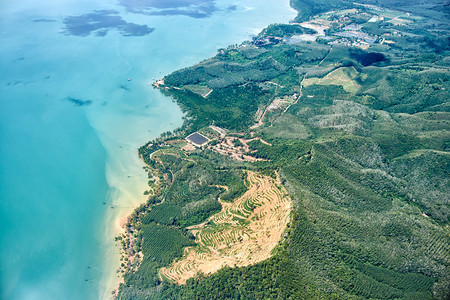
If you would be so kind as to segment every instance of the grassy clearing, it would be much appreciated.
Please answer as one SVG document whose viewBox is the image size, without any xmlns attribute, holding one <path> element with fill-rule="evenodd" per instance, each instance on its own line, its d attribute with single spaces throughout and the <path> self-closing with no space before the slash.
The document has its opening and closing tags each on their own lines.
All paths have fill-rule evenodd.
<svg viewBox="0 0 450 300">
<path fill-rule="evenodd" d="M 199 95 L 206 98 L 212 91 L 212 89 L 211 89 L 205 85 L 185 85 L 184 88 L 190 90 L 190 91 Z"/>
<path fill-rule="evenodd" d="M 303 86 L 306 87 L 313 85 L 335 85 L 342 86 L 345 91 L 351 93 L 356 93 L 361 87 L 361 85 L 357 83 L 355 79 L 359 78 L 359 74 L 354 67 L 343 67 L 335 70 L 329 73 L 322 78 L 315 77 L 311 78 L 306 78 L 303 82 Z"/>
</svg>

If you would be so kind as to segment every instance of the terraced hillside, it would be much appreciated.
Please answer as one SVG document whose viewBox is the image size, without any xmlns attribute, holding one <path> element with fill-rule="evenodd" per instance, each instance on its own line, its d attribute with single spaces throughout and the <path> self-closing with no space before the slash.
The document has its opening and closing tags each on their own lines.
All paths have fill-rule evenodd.
<svg viewBox="0 0 450 300">
<path fill-rule="evenodd" d="M 231 203 L 221 201 L 222 210 L 203 223 L 189 228 L 196 238 L 197 246 L 186 248 L 184 256 L 169 267 L 161 269 L 160 276 L 181 284 L 200 273 L 211 274 L 226 266 L 230 267 L 251 265 L 262 261 L 270 257 L 272 252 L 282 237 L 290 218 L 292 204 L 286 190 L 274 178 L 247 171 L 248 190 L 245 194 Z"/>
</svg>

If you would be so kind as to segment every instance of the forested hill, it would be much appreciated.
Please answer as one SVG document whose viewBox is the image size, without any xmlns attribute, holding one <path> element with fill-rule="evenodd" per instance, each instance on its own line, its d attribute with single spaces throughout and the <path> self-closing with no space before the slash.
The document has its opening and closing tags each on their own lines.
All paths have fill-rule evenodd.
<svg viewBox="0 0 450 300">
<path fill-rule="evenodd" d="M 125 276 L 118 295 L 118 299 L 448 299 L 450 295 L 450 180 L 450 78 L 448 6 L 443 1 L 367 0 L 357 2 L 326 0 L 291 0 L 292 6 L 300 12 L 292 23 L 270 25 L 251 41 L 219 50 L 217 55 L 196 65 L 169 74 L 154 85 L 175 100 L 187 113 L 182 127 L 142 146 L 139 151 L 149 173 L 149 201 L 136 210 L 129 220 L 125 234 L 117 238 L 123 245 L 123 263 L 120 272 Z M 268 238 L 280 242 L 273 248 L 264 247 Z M 285 231 L 275 238 L 271 228 Z"/>
</svg>

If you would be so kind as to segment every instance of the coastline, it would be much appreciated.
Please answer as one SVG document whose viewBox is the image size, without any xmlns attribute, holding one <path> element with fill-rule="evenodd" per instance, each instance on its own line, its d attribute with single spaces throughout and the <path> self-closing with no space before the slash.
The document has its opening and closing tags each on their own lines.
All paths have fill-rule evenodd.
<svg viewBox="0 0 450 300">
<path fill-rule="evenodd" d="M 145 164 L 139 156 L 137 149 L 148 140 L 156 137 L 150 136 L 146 130 L 136 130 L 134 135 L 127 134 L 135 128 L 144 128 L 140 122 L 135 123 L 131 121 L 125 128 L 112 138 L 97 128 L 100 139 L 107 152 L 105 171 L 106 179 L 109 187 L 109 191 L 104 200 L 105 211 L 103 225 L 100 229 L 101 241 L 104 247 L 101 270 L 103 274 L 99 287 L 99 299 L 113 299 L 112 292 L 118 289 L 119 284 L 123 279 L 117 271 L 120 267 L 121 245 L 116 242 L 115 238 L 125 232 L 123 228 L 127 219 L 139 205 L 146 202 L 148 198 L 143 192 L 148 189 L 148 176 L 144 168 Z M 167 101 L 162 114 L 166 114 L 170 111 L 164 122 L 160 122 L 156 128 L 157 132 L 163 132 L 180 126 L 182 113 L 175 104 L 166 97 L 162 101 Z M 157 122 L 150 115 L 146 122 Z"/>
<path fill-rule="evenodd" d="M 176 104 L 151 88 L 151 78 L 158 78 L 181 67 L 188 66 L 216 53 L 216 49 L 247 38 L 268 24 L 292 17 L 289 2 L 273 3 L 267 0 L 225 1 L 217 4 L 217 11 L 209 17 L 200 19 L 177 15 L 165 16 L 146 16 L 127 12 L 111 3 L 97 2 L 76 2 L 64 0 L 57 12 L 48 5 L 36 5 L 32 3 L 8 3 L 5 7 L 3 23 L 12 28 L 1 37 L 9 42 L 2 48 L 4 68 L 12 71 L 2 78 L 2 88 L 9 101 L 4 101 L 5 152 L 9 165 L 5 170 L 4 190 L 12 200 L 5 197 L 4 221 L 5 241 L 14 236 L 14 243 L 6 243 L 3 251 L 5 260 L 2 271 L 6 287 L 1 295 L 21 295 L 27 291 L 40 298 L 91 299 L 99 298 L 111 299 L 111 289 L 116 288 L 120 253 L 114 239 L 121 231 L 120 220 L 127 217 L 146 197 L 142 194 L 147 188 L 147 179 L 136 149 L 161 133 L 181 126 L 181 113 Z M 148 38 L 124 36 L 111 27 L 109 34 L 80 36 L 63 34 L 64 20 L 72 16 L 87 16 L 99 9 L 109 9 L 113 7 L 130 22 L 157 28 Z M 130 160 L 141 173 L 139 178 L 133 177 L 126 165 Z M 35 193 L 23 188 L 23 178 L 32 178 L 27 184 Z M 33 175 L 33 166 L 46 172 L 37 177 Z M 31 210 L 42 216 L 37 221 Z M 140 181 L 142 185 L 135 185 L 130 181 Z M 114 204 L 114 209 L 102 202 Z"/>
<path fill-rule="evenodd" d="M 117 272 L 120 266 L 120 246 L 114 239 L 124 231 L 121 224 L 139 205 L 147 200 L 144 191 L 148 189 L 148 178 L 144 168 L 144 162 L 139 157 L 137 149 L 149 139 L 155 138 L 155 135 L 181 125 L 182 119 L 182 113 L 176 105 L 166 97 L 162 95 L 158 95 L 147 87 L 142 87 L 141 93 L 153 98 L 155 107 L 161 114 L 157 116 L 150 114 L 142 116 L 137 115 L 136 111 L 121 112 L 125 107 L 116 107 L 102 118 L 96 111 L 89 118 L 91 125 L 95 130 L 106 152 L 105 169 L 105 176 L 109 189 L 102 202 L 104 209 L 102 217 L 102 226 L 98 229 L 99 241 L 102 245 L 103 250 L 99 268 L 102 274 L 98 285 L 99 289 L 99 299 L 112 299 L 112 291 L 117 290 L 121 277 Z M 153 124 L 151 135 L 146 124 Z M 119 126 L 117 123 L 119 116 L 121 118 Z M 160 120 L 160 116 L 164 116 L 164 120 Z"/>
<path fill-rule="evenodd" d="M 143 192 L 145 189 L 147 176 L 141 167 L 145 164 L 139 159 L 134 159 L 134 163 L 131 168 L 137 171 L 137 166 L 144 172 L 143 176 L 136 177 L 131 181 L 122 181 L 120 176 L 113 178 L 114 174 L 110 173 L 108 177 L 108 183 L 112 182 L 109 188 L 113 190 L 108 198 L 112 205 L 107 210 L 105 214 L 105 227 L 103 241 L 106 246 L 103 265 L 105 271 L 101 286 L 106 288 L 100 294 L 100 299 L 113 299 L 112 295 L 113 291 L 118 289 L 120 283 L 123 279 L 117 271 L 120 265 L 121 249 L 120 245 L 114 239 L 124 232 L 123 225 L 125 224 L 128 217 L 134 210 L 134 209 L 147 200 Z"/>
<path fill-rule="evenodd" d="M 110 208 L 106 210 L 104 219 L 103 242 L 106 246 L 103 265 L 104 275 L 101 281 L 100 287 L 101 289 L 99 299 L 113 299 L 112 293 L 118 291 L 119 284 L 124 281 L 122 274 L 117 272 L 120 266 L 120 260 L 122 247 L 119 243 L 115 241 L 115 238 L 125 232 L 124 227 L 129 217 L 133 212 L 137 208 L 148 200 L 148 196 L 143 195 L 148 188 L 148 181 L 147 172 L 143 169 L 145 165 L 144 161 L 138 155 L 137 149 L 150 140 L 156 138 L 162 133 L 168 130 L 173 130 L 181 126 L 183 122 L 180 117 L 180 124 L 172 123 L 166 126 L 161 125 L 157 126 L 159 130 L 152 130 L 152 136 L 142 139 L 142 134 L 139 138 L 135 138 L 132 143 L 127 144 L 128 151 L 125 153 L 106 163 L 106 175 L 108 184 L 110 187 L 110 192 L 106 200 L 107 205 L 113 204 L 114 209 Z M 106 143 L 100 136 L 102 142 L 107 149 L 107 153 L 111 156 L 116 156 L 117 146 L 120 146 L 120 140 L 112 140 L 109 136 Z M 223 43 L 229 44 L 242 42 L 250 38 L 251 35 L 244 37 L 242 33 L 250 34 L 248 26 L 244 26 L 241 32 L 237 32 L 232 41 L 227 40 Z M 179 105 L 170 98 L 162 95 L 158 89 L 153 89 L 154 93 L 150 90 L 150 96 L 163 97 L 165 102 L 163 105 L 167 106 L 176 106 L 179 111 L 180 109 Z M 267 24 L 251 26 L 251 34 L 257 34 L 267 26 L 275 22 L 271 20 L 267 20 Z M 290 6 L 289 1 L 286 1 L 286 9 L 292 11 L 291 15 L 286 14 L 284 22 L 287 22 L 296 15 L 296 11 Z M 110 166 L 116 163 L 121 165 L 122 170 L 112 170 Z M 210 44 L 215 51 L 219 48 L 215 43 Z M 186 64 L 191 65 L 202 60 L 197 58 L 194 62 L 189 62 Z M 172 70 L 167 70 L 164 74 L 170 74 Z M 132 179 L 125 174 L 133 174 Z M 204 60 L 211 55 L 205 55 Z M 140 173 L 139 177 L 134 174 Z M 124 163 L 123 161 L 129 162 L 129 164 Z M 118 160 L 124 160 L 119 163 Z M 122 168 L 126 165 L 125 169 Z"/>
</svg>

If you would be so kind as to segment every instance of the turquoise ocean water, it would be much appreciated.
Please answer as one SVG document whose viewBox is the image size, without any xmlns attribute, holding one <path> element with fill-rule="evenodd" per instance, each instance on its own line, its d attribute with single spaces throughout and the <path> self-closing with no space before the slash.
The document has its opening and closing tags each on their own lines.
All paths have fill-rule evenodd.
<svg viewBox="0 0 450 300">
<path fill-rule="evenodd" d="M 137 156 L 137 147 L 164 132 L 182 124 L 182 113 L 176 105 L 150 86 L 153 81 L 177 69 L 190 65 L 215 54 L 216 49 L 248 39 L 270 23 L 285 22 L 296 16 L 288 1 L 252 0 L 175 0 L 171 1 L 157 0 L 42 0 L 5 0 L 0 2 L 0 282 L 0 299 L 108 299 L 117 282 L 118 253 L 113 241 L 119 218 L 125 216 L 140 202 L 145 200 L 146 175 Z"/>
</svg>

